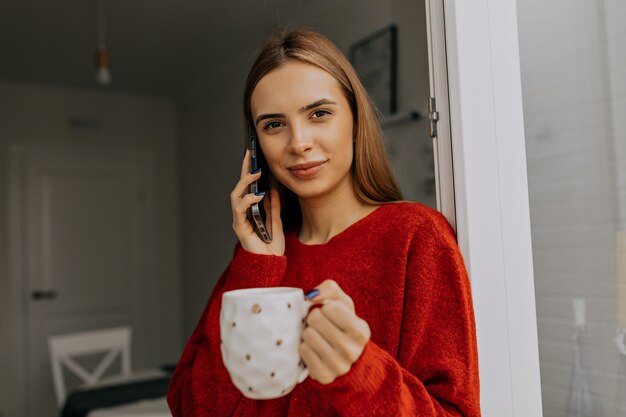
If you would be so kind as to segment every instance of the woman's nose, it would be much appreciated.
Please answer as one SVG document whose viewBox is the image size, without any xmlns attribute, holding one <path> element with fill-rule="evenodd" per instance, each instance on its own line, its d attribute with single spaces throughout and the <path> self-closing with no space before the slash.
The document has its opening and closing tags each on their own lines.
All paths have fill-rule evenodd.
<svg viewBox="0 0 626 417">
<path fill-rule="evenodd" d="M 295 153 L 300 154 L 312 148 L 314 142 L 312 132 L 304 126 L 292 125 L 291 130 L 291 136 L 289 144 L 289 150 Z"/>
</svg>

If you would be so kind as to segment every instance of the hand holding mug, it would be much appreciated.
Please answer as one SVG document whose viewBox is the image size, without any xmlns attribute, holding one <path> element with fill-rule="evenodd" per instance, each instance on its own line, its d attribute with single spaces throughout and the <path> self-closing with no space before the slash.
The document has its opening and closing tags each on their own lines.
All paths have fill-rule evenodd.
<svg viewBox="0 0 626 417">
<path fill-rule="evenodd" d="M 314 302 L 324 304 L 319 308 L 312 309 L 308 315 L 306 321 L 308 325 L 302 335 L 303 341 L 300 346 L 300 355 L 307 366 L 311 377 L 322 384 L 328 384 L 348 372 L 361 355 L 371 336 L 371 332 L 368 323 L 356 315 L 353 301 L 334 280 L 326 280 L 315 288 L 320 293 L 310 299 Z"/>
<path fill-rule="evenodd" d="M 259 399 L 277 398 L 287 394 L 308 376 L 323 384 L 331 383 L 338 377 L 347 373 L 362 353 L 371 335 L 368 324 L 355 314 L 352 300 L 335 281 L 327 280 L 318 286 L 314 294 L 309 295 L 312 301 L 305 300 L 302 289 L 285 287 L 253 288 L 230 291 L 223 294 L 220 315 L 220 345 L 223 361 L 234 385 L 248 398 Z M 313 304 L 321 304 L 320 308 L 309 310 Z"/>
</svg>

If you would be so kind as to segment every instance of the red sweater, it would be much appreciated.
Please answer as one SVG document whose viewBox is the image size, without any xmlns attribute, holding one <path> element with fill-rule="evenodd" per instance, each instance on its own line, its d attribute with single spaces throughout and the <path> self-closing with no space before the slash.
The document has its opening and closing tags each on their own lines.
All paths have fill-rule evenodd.
<svg viewBox="0 0 626 417">
<path fill-rule="evenodd" d="M 308 245 L 299 243 L 296 230 L 285 232 L 286 248 L 284 256 L 252 254 L 237 243 L 232 260 L 218 282 L 172 376 L 168 394 L 168 402 L 174 417 L 219 416 L 314 417 L 335 416 L 453 416 L 480 417 L 478 363 L 474 317 L 468 276 L 452 229 L 442 214 L 419 203 L 401 202 L 384 204 L 324 244 Z M 361 356 L 347 373 L 328 385 L 321 385 L 309 377 L 285 397 L 271 400 L 251 400 L 242 396 L 232 383 L 222 361 L 219 343 L 219 315 L 222 293 L 229 290 L 252 287 L 277 286 L 299 287 L 306 291 L 328 278 L 333 278 L 354 301 L 357 315 L 368 322 L 372 335 Z"/>
</svg>

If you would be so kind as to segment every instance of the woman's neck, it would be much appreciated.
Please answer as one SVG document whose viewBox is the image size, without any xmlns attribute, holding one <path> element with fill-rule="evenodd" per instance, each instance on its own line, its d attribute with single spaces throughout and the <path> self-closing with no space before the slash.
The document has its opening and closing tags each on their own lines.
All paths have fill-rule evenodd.
<svg viewBox="0 0 626 417">
<path fill-rule="evenodd" d="M 302 224 L 299 234 L 299 241 L 306 244 L 323 244 L 327 242 L 335 236 L 371 212 L 372 206 L 361 203 L 357 198 L 351 186 L 349 192 L 336 193 L 334 195 L 311 199 L 299 198 L 302 215 Z"/>
</svg>

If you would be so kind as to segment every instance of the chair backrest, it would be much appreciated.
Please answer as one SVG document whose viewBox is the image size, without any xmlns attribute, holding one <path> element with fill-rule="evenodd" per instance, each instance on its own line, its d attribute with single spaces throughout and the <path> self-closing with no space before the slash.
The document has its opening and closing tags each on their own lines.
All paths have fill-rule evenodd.
<svg viewBox="0 0 626 417">
<path fill-rule="evenodd" d="M 131 371 L 130 353 L 131 345 L 131 331 L 130 327 L 115 328 L 53 336 L 48 339 L 48 344 L 55 392 L 58 406 L 62 407 L 67 395 L 63 369 L 64 366 L 83 381 L 86 386 L 95 385 L 115 361 L 116 357 L 120 356 L 122 375 L 128 375 Z M 90 372 L 78 363 L 73 357 L 98 353 L 105 353 L 97 366 Z"/>
</svg>

